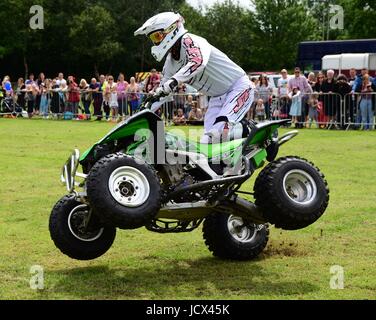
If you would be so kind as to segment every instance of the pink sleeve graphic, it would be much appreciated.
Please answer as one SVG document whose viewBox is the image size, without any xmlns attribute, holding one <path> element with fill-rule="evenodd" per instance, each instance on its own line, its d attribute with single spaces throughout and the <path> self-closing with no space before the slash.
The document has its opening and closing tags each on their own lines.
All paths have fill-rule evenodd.
<svg viewBox="0 0 376 320">
<path fill-rule="evenodd" d="M 189 69 L 185 72 L 190 74 L 194 73 L 202 64 L 203 62 L 203 57 L 200 48 L 194 44 L 193 40 L 189 36 L 185 38 L 183 42 L 186 47 L 186 52 L 188 57 L 188 61 Z"/>
</svg>

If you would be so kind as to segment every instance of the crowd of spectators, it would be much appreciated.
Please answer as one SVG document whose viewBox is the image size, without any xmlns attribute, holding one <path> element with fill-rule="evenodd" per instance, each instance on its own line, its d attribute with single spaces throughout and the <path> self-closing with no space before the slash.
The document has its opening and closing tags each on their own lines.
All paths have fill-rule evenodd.
<svg viewBox="0 0 376 320">
<path fill-rule="evenodd" d="M 255 89 L 255 97 L 254 102 L 248 114 L 248 118 L 258 121 L 286 119 L 290 119 L 296 128 L 312 127 L 313 123 L 320 128 L 338 128 L 342 123 L 361 124 L 362 130 L 374 129 L 376 79 L 369 76 L 368 69 L 363 69 L 359 74 L 352 68 L 349 79 L 343 74 L 336 76 L 334 71 L 311 73 L 306 77 L 299 68 L 295 68 L 293 76 L 289 76 L 286 69 L 282 70 L 278 81 L 276 94 L 267 75 L 252 79 Z M 45 73 L 40 73 L 37 79 L 31 73 L 26 81 L 22 78 L 18 79 L 17 84 L 12 85 L 11 80 L 8 76 L 4 77 L 0 90 L 1 114 L 13 117 L 19 115 L 31 118 L 35 116 L 46 118 L 88 120 L 94 119 L 99 121 L 103 119 L 115 122 L 121 121 L 139 111 L 142 100 L 148 95 L 152 95 L 161 84 L 161 75 L 153 68 L 145 79 L 130 78 L 128 83 L 124 74 L 120 73 L 116 79 L 111 75 L 101 75 L 88 81 L 84 79 L 77 80 L 74 76 L 69 76 L 65 80 L 63 72 L 53 79 L 46 78 Z M 190 86 L 181 83 L 176 92 L 173 101 L 166 104 L 161 114 L 167 121 L 176 125 L 199 124 L 203 123 L 208 103 L 208 97 L 200 95 Z"/>
<path fill-rule="evenodd" d="M 269 82 L 267 75 L 262 75 L 258 78 L 253 78 L 255 89 L 255 101 L 248 115 L 249 119 L 260 121 L 272 119 L 291 119 L 293 125 L 298 128 L 311 128 L 314 122 L 318 128 L 339 128 L 341 124 L 358 124 L 361 129 L 368 130 L 373 129 L 376 100 L 376 79 L 370 77 L 368 69 L 362 69 L 359 75 L 356 69 L 350 69 L 349 78 L 343 74 L 336 75 L 334 71 L 329 69 L 327 72 L 311 73 L 306 77 L 297 66 L 294 71 L 294 76 L 288 76 L 287 70 L 283 68 L 277 87 L 279 92 L 274 95 L 272 86 Z"/>
<path fill-rule="evenodd" d="M 145 79 L 137 79 L 133 76 L 127 82 L 124 74 L 120 73 L 117 78 L 111 75 L 101 75 L 88 81 L 84 79 L 77 80 L 74 76 L 69 76 L 65 80 L 64 73 L 59 73 L 55 79 L 46 78 L 45 73 L 40 73 L 36 80 L 34 74 L 30 74 L 26 81 L 20 77 L 16 84 L 12 85 L 11 80 L 7 75 L 2 81 L 0 91 L 0 101 L 1 105 L 0 114 L 10 117 L 22 116 L 30 118 L 37 116 L 44 118 L 64 119 L 89 120 L 94 119 L 99 121 L 103 119 L 115 122 L 121 121 L 139 111 L 142 100 L 148 95 L 152 95 L 159 86 L 161 81 L 161 75 L 154 68 Z M 173 101 L 164 112 L 164 116 L 172 122 L 177 110 L 182 108 L 186 122 L 195 117 L 190 113 L 199 104 L 205 106 L 197 92 L 182 84 Z M 201 121 L 203 117 L 196 117 Z"/>
</svg>

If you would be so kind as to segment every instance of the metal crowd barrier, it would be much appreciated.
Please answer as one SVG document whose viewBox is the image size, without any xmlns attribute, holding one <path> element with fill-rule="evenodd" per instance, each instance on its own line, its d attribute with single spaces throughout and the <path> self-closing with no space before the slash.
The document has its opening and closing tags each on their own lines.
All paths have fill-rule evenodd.
<svg viewBox="0 0 376 320">
<path fill-rule="evenodd" d="M 342 117 L 343 101 L 341 95 L 334 93 L 310 93 L 308 94 L 301 94 L 300 97 L 293 98 L 289 96 L 273 97 L 271 105 L 270 114 L 267 115 L 267 119 L 279 120 L 286 119 L 291 119 L 295 121 L 294 125 L 298 127 L 311 127 L 314 125 L 320 128 L 325 128 L 330 129 L 339 126 L 343 123 Z"/>
<path fill-rule="evenodd" d="M 376 99 L 376 91 L 371 93 L 353 93 L 347 94 L 344 98 L 344 107 L 343 111 L 344 123 L 346 130 L 354 129 L 373 130 L 375 127 L 375 121 Z"/>
<path fill-rule="evenodd" d="M 110 101 L 103 92 L 91 92 L 80 90 L 80 102 L 74 105 L 67 101 L 67 92 L 58 91 L 54 93 L 51 89 L 51 95 L 48 101 L 48 107 L 46 111 L 40 109 L 40 105 L 36 105 L 36 95 L 31 103 L 26 99 L 23 106 L 20 106 L 15 98 L 16 94 L 11 98 L 3 99 L 0 103 L 0 117 L 17 117 L 21 116 L 28 117 L 47 117 L 55 119 L 64 119 L 68 112 L 71 118 L 75 118 L 82 117 L 87 118 L 96 117 L 108 119 L 112 117 Z M 197 93 L 185 93 L 181 94 L 174 94 L 171 101 L 164 103 L 159 110 L 159 114 L 168 126 L 174 123 L 174 118 L 181 108 L 188 122 L 191 109 L 188 99 L 192 95 L 192 104 L 194 104 L 204 112 L 207 108 L 207 97 Z M 141 92 L 121 92 L 117 98 L 118 107 L 117 108 L 117 117 L 124 119 L 138 112 L 139 112 L 142 101 L 151 94 Z M 55 103 L 52 102 L 52 94 L 60 94 L 59 97 L 55 96 Z M 83 99 L 87 93 L 91 95 L 87 100 Z"/>
<path fill-rule="evenodd" d="M 297 116 L 295 126 L 300 127 L 316 127 L 328 129 L 337 128 L 346 130 L 355 129 L 375 129 L 376 92 L 370 93 L 350 93 L 343 96 L 337 93 L 321 93 L 301 94 L 301 106 Z M 93 93 L 89 100 L 90 104 L 86 105 L 86 110 L 82 97 L 88 92 L 80 91 L 80 102 L 77 110 L 72 110 L 66 99 L 62 99 L 60 108 L 53 107 L 50 99 L 46 115 L 52 118 L 63 119 L 66 112 L 71 112 L 74 118 L 85 115 L 89 112 L 91 117 L 111 118 L 111 108 L 103 96 L 103 92 Z M 175 120 L 180 108 L 183 113 L 187 123 L 189 124 L 190 100 L 205 114 L 208 106 L 208 97 L 197 93 L 174 94 L 172 100 L 163 104 L 159 110 L 159 114 L 167 125 L 178 124 Z M 148 94 L 141 92 L 123 92 L 119 99 L 118 117 L 124 119 L 139 111 L 139 107 Z M 265 116 L 265 120 L 273 120 L 292 119 L 292 113 L 294 105 L 290 97 L 284 96 L 271 98 L 269 112 Z M 28 106 L 27 101 L 24 108 L 16 110 L 17 102 L 12 98 L 2 97 L 0 107 L 0 117 L 7 117 L 24 116 Z M 249 111 L 248 118 L 257 120 L 255 115 L 256 100 Z M 40 117 L 45 115 L 34 111 L 39 110 L 38 106 L 34 106 L 33 116 Z M 312 111 L 312 104 L 317 104 L 317 112 Z M 132 102 L 136 93 L 138 98 L 132 106 Z M 202 123 L 204 119 L 198 121 L 191 121 L 191 123 Z"/>
</svg>

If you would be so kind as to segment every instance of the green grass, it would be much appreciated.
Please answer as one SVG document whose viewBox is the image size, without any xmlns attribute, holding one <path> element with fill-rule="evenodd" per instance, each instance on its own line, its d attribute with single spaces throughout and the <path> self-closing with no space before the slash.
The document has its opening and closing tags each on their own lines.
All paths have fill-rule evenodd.
<svg viewBox="0 0 376 320">
<path fill-rule="evenodd" d="M 376 299 L 375 259 L 376 255 L 376 133 L 305 130 L 293 141 L 283 147 L 280 155 L 298 155 L 310 159 L 326 174 L 331 191 L 330 206 L 325 215 L 314 225 L 301 231 L 289 232 L 272 229 L 269 245 L 263 254 L 255 261 L 242 263 L 223 261 L 213 258 L 204 244 L 200 229 L 190 234 L 174 235 L 160 235 L 148 232 L 144 229 L 132 231 L 119 231 L 114 245 L 106 255 L 94 261 L 88 262 L 74 261 L 61 254 L 50 239 L 48 225 L 50 211 L 56 201 L 66 192 L 59 182 L 60 169 L 73 147 L 84 150 L 104 135 L 112 126 L 106 123 L 88 123 L 0 119 L 0 295 L 0 299 Z M 43 265 L 45 276 L 45 289 L 37 292 L 29 288 L 30 275 L 29 271 L 32 265 Z M 329 270 L 332 265 L 343 266 L 345 273 L 345 290 L 331 290 L 329 284 L 331 275 Z M 253 180 L 246 187 L 250 192 L 253 186 Z"/>
</svg>

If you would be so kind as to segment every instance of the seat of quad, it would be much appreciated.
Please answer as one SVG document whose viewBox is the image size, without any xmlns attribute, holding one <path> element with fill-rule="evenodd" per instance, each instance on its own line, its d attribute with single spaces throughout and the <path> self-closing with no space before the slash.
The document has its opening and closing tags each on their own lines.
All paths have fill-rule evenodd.
<svg viewBox="0 0 376 320">
<path fill-rule="evenodd" d="M 197 144 L 197 150 L 210 158 L 221 154 L 230 152 L 234 150 L 243 145 L 246 140 L 249 139 L 248 145 L 262 143 L 276 130 L 282 125 L 284 125 L 290 122 L 288 118 L 287 120 L 272 121 L 268 121 L 256 124 L 252 127 L 250 127 L 251 131 L 248 137 L 227 142 L 223 143 L 213 144 Z"/>
<path fill-rule="evenodd" d="M 198 143 L 196 144 L 197 152 L 203 154 L 209 158 L 211 158 L 224 154 L 231 152 L 242 146 L 245 140 L 246 139 L 236 139 L 238 140 L 234 140 L 222 143 L 210 144 L 206 144 Z"/>
<path fill-rule="evenodd" d="M 166 134 L 166 138 L 167 144 L 173 148 L 181 149 L 185 149 L 190 152 L 199 153 L 204 155 L 209 158 L 220 156 L 222 154 L 227 154 L 243 146 L 247 139 L 249 140 L 248 145 L 259 144 L 263 143 L 270 135 L 273 132 L 277 129 L 282 125 L 286 124 L 291 120 L 282 120 L 280 121 L 269 121 L 257 124 L 253 126 L 251 131 L 248 137 L 240 139 L 232 140 L 227 142 L 212 144 L 203 144 L 198 141 L 192 140 L 182 136 L 176 135 Z"/>
</svg>

